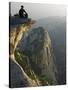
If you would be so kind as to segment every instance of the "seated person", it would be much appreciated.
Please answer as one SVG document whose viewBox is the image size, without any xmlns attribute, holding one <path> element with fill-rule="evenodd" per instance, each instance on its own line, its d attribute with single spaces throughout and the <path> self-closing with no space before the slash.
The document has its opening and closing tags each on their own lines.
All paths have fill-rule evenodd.
<svg viewBox="0 0 68 90">
<path fill-rule="evenodd" d="M 19 11 L 19 16 L 22 18 L 28 18 L 28 14 L 27 13 L 24 9 L 24 6 L 21 6 L 21 9 Z"/>
</svg>

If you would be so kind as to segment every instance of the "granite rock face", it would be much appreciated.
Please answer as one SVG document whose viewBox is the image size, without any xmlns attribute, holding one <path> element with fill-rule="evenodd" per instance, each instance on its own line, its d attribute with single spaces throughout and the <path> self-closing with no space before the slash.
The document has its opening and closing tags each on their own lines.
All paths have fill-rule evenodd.
<svg viewBox="0 0 68 90">
<path fill-rule="evenodd" d="M 30 65 L 31 65 L 31 69 L 33 70 L 35 74 L 38 78 L 41 83 L 41 85 L 54 85 L 58 84 L 57 81 L 57 71 L 55 63 L 55 57 L 53 51 L 51 40 L 48 33 L 44 28 L 40 27 L 36 28 L 35 28 L 31 30 L 30 30 L 24 38 L 21 38 L 20 43 L 19 41 L 17 48 L 20 50 L 18 51 L 22 54 L 23 52 L 25 56 L 26 55 L 28 57 Z"/>
</svg>

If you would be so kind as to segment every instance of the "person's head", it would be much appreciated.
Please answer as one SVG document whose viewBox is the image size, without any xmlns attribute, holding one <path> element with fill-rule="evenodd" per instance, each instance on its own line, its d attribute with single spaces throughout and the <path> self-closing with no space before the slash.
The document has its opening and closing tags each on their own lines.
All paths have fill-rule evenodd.
<svg viewBox="0 0 68 90">
<path fill-rule="evenodd" d="M 21 8 L 23 9 L 24 7 L 22 4 Z"/>
</svg>

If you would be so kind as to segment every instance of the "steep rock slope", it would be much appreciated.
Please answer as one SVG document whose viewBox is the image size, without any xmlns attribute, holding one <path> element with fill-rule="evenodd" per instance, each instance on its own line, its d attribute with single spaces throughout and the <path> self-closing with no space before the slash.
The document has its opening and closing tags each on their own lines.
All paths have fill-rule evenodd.
<svg viewBox="0 0 68 90">
<path fill-rule="evenodd" d="M 34 24 L 32 28 L 41 26 L 47 29 L 48 32 L 52 42 L 53 48 L 54 53 L 56 58 L 56 64 L 58 72 L 58 84 L 61 85 L 66 84 L 66 17 L 58 17 L 54 16 L 56 17 L 49 17 L 41 19 L 38 21 L 36 21 L 38 22 Z"/>
<path fill-rule="evenodd" d="M 29 86 L 33 86 L 50 85 L 54 85 L 58 84 L 57 81 L 57 70 L 55 64 L 55 57 L 53 53 L 53 50 L 51 40 L 47 31 L 41 27 L 35 28 L 29 31 L 29 30 L 31 27 L 31 25 L 35 22 L 31 21 L 26 23 L 16 26 L 18 27 L 10 28 L 10 68 L 11 72 L 10 74 L 11 82 L 10 80 L 11 87 Z"/>
<path fill-rule="evenodd" d="M 47 31 L 41 27 L 37 27 L 39 28 L 35 28 L 31 30 L 27 33 L 27 36 L 26 36 L 19 41 L 21 42 L 19 42 L 17 47 L 19 51 L 19 53 L 23 54 L 28 57 L 28 63 L 30 66 L 30 68 L 34 73 L 38 79 L 41 85 L 53 85 L 58 84 L 57 81 L 57 70 L 55 64 L 55 58 L 53 52 L 53 50 L 51 42 L 49 35 Z"/>
</svg>

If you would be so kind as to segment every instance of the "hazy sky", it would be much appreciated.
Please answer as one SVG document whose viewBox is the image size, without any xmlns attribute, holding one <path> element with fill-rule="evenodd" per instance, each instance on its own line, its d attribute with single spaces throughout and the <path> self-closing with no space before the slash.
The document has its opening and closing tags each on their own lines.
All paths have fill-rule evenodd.
<svg viewBox="0 0 68 90">
<path fill-rule="evenodd" d="M 11 5 L 11 14 L 13 15 L 19 12 L 20 6 L 23 5 L 25 10 L 26 10 L 29 16 L 29 18 L 38 19 L 44 18 L 50 16 L 62 16 L 60 17 L 65 16 L 66 16 L 66 6 L 62 5 L 58 5 L 46 4 L 41 4 L 33 3 L 35 4 L 31 3 L 27 3 L 17 2 L 12 2 Z"/>
</svg>

